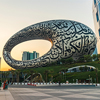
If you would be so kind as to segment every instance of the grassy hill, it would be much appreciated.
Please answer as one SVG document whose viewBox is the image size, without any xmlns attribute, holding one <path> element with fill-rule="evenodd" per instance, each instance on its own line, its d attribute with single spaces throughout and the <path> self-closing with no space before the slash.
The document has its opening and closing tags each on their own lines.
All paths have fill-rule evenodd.
<svg viewBox="0 0 100 100">
<path fill-rule="evenodd" d="M 97 81 L 96 80 L 96 72 L 95 71 L 81 72 L 67 73 L 63 74 L 59 74 L 60 71 L 66 69 L 77 66 L 86 65 L 90 65 L 96 67 L 94 68 L 98 68 L 98 73 L 97 71 L 98 75 L 98 80 L 100 84 L 100 79 L 99 81 L 100 77 L 100 61 L 95 61 L 93 62 L 80 63 L 68 64 L 57 65 L 53 65 L 46 67 L 35 68 L 33 69 L 39 73 L 41 73 L 42 76 L 45 81 L 46 79 L 45 71 L 48 70 L 53 70 L 53 73 L 48 73 L 48 81 L 52 80 L 51 79 L 51 76 L 50 75 L 54 76 L 53 77 L 53 81 L 56 82 L 60 80 L 62 81 L 60 82 L 66 82 L 67 79 L 69 82 L 76 82 L 76 79 L 82 80 L 89 79 L 89 74 L 91 79 L 92 77 L 93 82 Z"/>
</svg>

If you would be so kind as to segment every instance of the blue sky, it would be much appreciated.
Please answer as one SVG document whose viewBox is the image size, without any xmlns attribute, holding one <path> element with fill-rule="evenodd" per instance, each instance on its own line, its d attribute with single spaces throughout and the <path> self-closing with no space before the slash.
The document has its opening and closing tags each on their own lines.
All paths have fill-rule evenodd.
<svg viewBox="0 0 100 100">
<path fill-rule="evenodd" d="M 93 0 L 0 0 L 0 57 L 2 57 L 2 62 L 1 64 L 2 68 L 10 68 L 4 61 L 2 55 L 2 53 L 3 47 L 9 38 L 14 34 L 20 30 L 30 25 L 40 22 L 48 20 L 59 19 L 73 20 L 76 21 L 80 22 L 88 26 L 94 31 L 94 25 L 92 13 L 92 6 Z M 22 51 L 30 51 L 32 52 L 34 50 L 38 51 L 40 54 L 40 56 L 44 54 L 50 49 L 51 45 L 48 41 L 30 41 L 25 43 L 17 45 L 12 51 L 12 56 L 16 59 L 21 59 Z M 43 49 L 44 47 L 44 51 Z M 26 47 L 28 48 L 25 48 Z"/>
</svg>

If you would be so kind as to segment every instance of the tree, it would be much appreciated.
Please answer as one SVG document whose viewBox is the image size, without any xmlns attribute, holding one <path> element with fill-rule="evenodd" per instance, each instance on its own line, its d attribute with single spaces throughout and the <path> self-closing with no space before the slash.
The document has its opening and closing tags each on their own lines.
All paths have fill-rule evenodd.
<svg viewBox="0 0 100 100">
<path fill-rule="evenodd" d="M 68 69 L 62 68 L 60 71 L 65 73 L 66 71 L 67 73 Z"/>
<path fill-rule="evenodd" d="M 92 57 L 94 61 L 97 60 L 97 55 L 95 54 L 93 54 Z"/>
<path fill-rule="evenodd" d="M 51 75 L 55 72 L 53 71 L 55 70 L 51 69 L 49 71 L 51 79 L 51 83 L 53 80 L 53 75 Z"/>
<path fill-rule="evenodd" d="M 13 79 L 15 74 L 15 70 L 11 69 L 10 70 L 10 71 L 12 75 L 12 82 L 13 84 Z"/>
<path fill-rule="evenodd" d="M 37 72 L 33 69 L 32 68 L 29 72 L 31 76 L 31 82 L 32 84 L 33 74 L 33 73 Z"/>
<path fill-rule="evenodd" d="M 66 73 L 68 70 L 69 69 L 65 69 Z"/>
<path fill-rule="evenodd" d="M 98 68 L 95 69 L 96 75 L 96 86 L 98 82 Z"/>
<path fill-rule="evenodd" d="M 60 74 L 59 74 L 56 79 L 57 83 L 58 82 L 60 81 L 60 83 L 62 79 L 62 75 Z"/>
<path fill-rule="evenodd" d="M 46 85 L 47 83 L 47 76 L 49 72 L 49 70 L 45 70 L 44 74 L 46 75 Z"/>
<path fill-rule="evenodd" d="M 84 69 L 86 72 L 88 68 L 87 65 L 85 65 Z"/>
<path fill-rule="evenodd" d="M 83 70 L 83 67 L 79 67 L 79 69 L 82 73 Z"/>
<path fill-rule="evenodd" d="M 5 78 L 5 71 L 3 71 L 2 74 L 2 78 Z"/>
<path fill-rule="evenodd" d="M 48 65 L 53 65 L 57 65 L 57 61 L 53 61 L 55 62 L 51 62 L 50 64 L 48 62 Z"/>
<path fill-rule="evenodd" d="M 66 63 L 70 63 L 70 64 L 74 61 L 72 57 L 66 59 Z"/>
<path fill-rule="evenodd" d="M 100 62 L 100 54 L 97 54 L 97 58 L 99 59 Z"/>
<path fill-rule="evenodd" d="M 82 57 L 78 59 L 78 63 L 79 61 L 80 63 L 84 62 L 84 57 Z"/>
<path fill-rule="evenodd" d="M 10 73 L 9 71 L 4 71 L 3 73 L 2 71 L 2 76 L 5 81 Z"/>
<path fill-rule="evenodd" d="M 6 80 L 9 75 L 11 73 L 8 71 L 5 72 Z"/>
<path fill-rule="evenodd" d="M 84 61 L 87 62 L 92 61 L 92 59 L 91 55 L 84 55 Z"/>
<path fill-rule="evenodd" d="M 19 82 L 19 76 L 21 71 L 22 70 L 18 69 L 16 70 L 15 71 L 15 72 L 17 76 L 17 82 Z"/>
<path fill-rule="evenodd" d="M 29 70 L 23 70 L 24 78 L 24 84 L 25 82 L 25 76 L 29 74 Z"/>
<path fill-rule="evenodd" d="M 61 61 L 63 64 L 66 62 L 66 59 L 62 58 Z"/>
</svg>

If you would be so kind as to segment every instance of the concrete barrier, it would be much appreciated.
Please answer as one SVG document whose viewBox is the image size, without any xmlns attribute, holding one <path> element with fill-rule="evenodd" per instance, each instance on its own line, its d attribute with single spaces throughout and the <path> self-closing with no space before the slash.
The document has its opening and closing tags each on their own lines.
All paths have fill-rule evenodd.
<svg viewBox="0 0 100 100">
<path fill-rule="evenodd" d="M 26 85 L 39 86 L 54 86 L 52 85 L 56 86 L 54 85 L 59 85 L 59 83 L 46 83 L 48 84 L 44 83 L 22 83 L 24 82 L 20 83 L 15 82 L 12 84 L 8 84 L 11 85 Z M 60 85 L 96 85 L 95 83 L 89 83 L 91 84 L 86 83 L 80 84 L 82 83 L 60 83 Z M 100 88 L 100 84 L 97 84 L 97 86 L 99 86 Z M 3 83 L 2 84 L 3 86 Z"/>
</svg>

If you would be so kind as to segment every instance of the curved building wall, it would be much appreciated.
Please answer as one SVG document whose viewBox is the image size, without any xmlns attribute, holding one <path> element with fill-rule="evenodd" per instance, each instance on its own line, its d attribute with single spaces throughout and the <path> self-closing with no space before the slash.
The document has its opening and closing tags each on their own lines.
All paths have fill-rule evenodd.
<svg viewBox="0 0 100 100">
<path fill-rule="evenodd" d="M 16 69 L 34 67 L 32 68 L 45 66 L 50 63 L 58 61 L 63 58 L 66 58 L 64 59 L 71 57 L 75 60 L 77 60 L 84 55 L 92 54 L 94 52 L 96 45 L 96 38 L 95 34 L 90 28 L 83 24 L 75 21 L 65 20 L 51 20 L 49 21 L 41 22 L 27 27 L 18 32 L 11 37 L 7 42 L 4 47 L 3 52 L 3 56 L 6 62 L 12 67 Z M 13 48 L 15 46 L 20 43 L 30 40 L 34 40 L 35 39 L 44 39 L 50 41 L 52 44 L 52 46 L 50 50 L 44 55 L 43 56 L 36 59 L 31 60 L 21 61 L 16 60 L 11 57 L 11 51 Z"/>
</svg>

